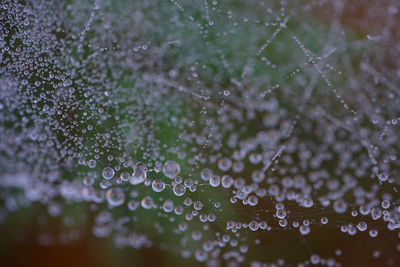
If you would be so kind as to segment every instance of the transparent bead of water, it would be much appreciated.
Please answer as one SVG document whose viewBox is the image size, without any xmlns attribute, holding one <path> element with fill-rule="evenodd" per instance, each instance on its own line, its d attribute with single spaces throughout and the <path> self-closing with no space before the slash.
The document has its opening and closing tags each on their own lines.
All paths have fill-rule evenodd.
<svg viewBox="0 0 400 267">
<path fill-rule="evenodd" d="M 132 211 L 137 210 L 137 209 L 139 206 L 140 205 L 139 202 L 132 200 L 130 200 L 127 204 L 128 209 Z"/>
<path fill-rule="evenodd" d="M 146 164 L 139 162 L 135 164 L 134 168 L 134 172 L 145 172 L 147 171 L 147 167 Z"/>
<path fill-rule="evenodd" d="M 378 175 L 378 179 L 383 182 L 387 180 L 388 179 L 388 175 L 385 173 L 379 173 Z"/>
<path fill-rule="evenodd" d="M 357 227 L 359 231 L 363 231 L 367 230 L 367 223 L 363 222 L 361 222 L 357 224 Z"/>
<path fill-rule="evenodd" d="M 209 168 L 205 168 L 201 171 L 200 175 L 202 180 L 207 181 L 209 181 L 213 174 L 213 173 Z"/>
<path fill-rule="evenodd" d="M 141 206 L 145 209 L 152 209 L 154 206 L 155 205 L 153 199 L 149 196 L 147 196 L 143 198 L 141 202 Z"/>
<path fill-rule="evenodd" d="M 195 256 L 196 260 L 200 262 L 204 262 L 208 259 L 208 255 L 204 250 L 198 249 L 195 252 Z"/>
<path fill-rule="evenodd" d="M 165 183 L 163 181 L 159 180 L 153 180 L 152 185 L 152 189 L 156 192 L 162 192 L 165 188 Z"/>
<path fill-rule="evenodd" d="M 384 209 L 388 209 L 390 206 L 390 201 L 388 200 L 383 200 L 381 204 L 382 208 Z"/>
<path fill-rule="evenodd" d="M 114 207 L 119 206 L 123 204 L 125 199 L 125 195 L 124 191 L 120 188 L 111 188 L 106 191 L 106 199 L 109 205 Z"/>
<path fill-rule="evenodd" d="M 193 203 L 192 199 L 191 198 L 187 198 L 184 200 L 184 204 L 187 206 L 191 206 Z"/>
<path fill-rule="evenodd" d="M 227 175 L 223 175 L 225 176 L 222 176 L 221 183 L 224 188 L 228 188 L 232 186 L 234 182 L 234 180 L 231 176 Z"/>
<path fill-rule="evenodd" d="M 263 181 L 265 179 L 265 175 L 263 170 L 257 170 L 252 173 L 252 179 L 255 183 L 259 183 Z"/>
<path fill-rule="evenodd" d="M 257 205 L 259 200 L 258 200 L 257 196 L 253 195 L 250 195 L 247 200 L 247 201 L 250 206 L 255 206 Z"/>
<path fill-rule="evenodd" d="M 184 182 L 184 186 L 188 188 L 193 185 L 193 180 L 189 178 L 187 179 L 185 179 Z"/>
<path fill-rule="evenodd" d="M 120 177 L 121 180 L 125 182 L 129 180 L 131 176 L 130 175 L 127 171 L 123 171 L 125 172 L 121 172 Z"/>
<path fill-rule="evenodd" d="M 203 206 L 202 202 L 198 201 L 195 201 L 193 205 L 194 209 L 197 210 L 201 210 Z"/>
<path fill-rule="evenodd" d="M 174 207 L 174 205 L 172 201 L 171 200 L 167 200 L 164 202 L 162 207 L 165 212 L 169 213 L 173 211 Z"/>
<path fill-rule="evenodd" d="M 115 173 L 113 169 L 109 167 L 107 167 L 103 169 L 102 174 L 102 175 L 104 179 L 108 179 L 108 180 L 113 178 Z"/>
<path fill-rule="evenodd" d="M 375 229 L 371 229 L 369 232 L 369 236 L 373 238 L 374 238 L 378 235 L 378 231 Z"/>
<path fill-rule="evenodd" d="M 171 179 L 174 179 L 180 172 L 180 166 L 177 162 L 173 161 L 168 161 L 164 164 L 163 168 L 163 172 L 165 176 Z"/>
<path fill-rule="evenodd" d="M 96 161 L 92 159 L 88 161 L 88 166 L 91 168 L 95 168 L 96 166 Z"/>
<path fill-rule="evenodd" d="M 176 196 L 182 196 L 185 192 L 186 191 L 186 187 L 185 186 L 181 184 L 178 184 L 173 187 L 173 191 Z"/>
<path fill-rule="evenodd" d="M 226 158 L 221 158 L 218 162 L 218 168 L 222 171 L 226 171 L 230 169 L 232 165 L 232 163 L 231 159 L 224 157 Z"/>
<path fill-rule="evenodd" d="M 144 182 L 147 176 L 146 172 L 142 171 L 138 171 L 133 173 L 130 179 L 130 183 L 133 185 L 136 185 L 141 183 Z"/>
<path fill-rule="evenodd" d="M 299 230 L 302 235 L 306 235 L 309 234 L 310 230 L 310 228 L 308 226 L 302 225 L 299 227 Z"/>
<path fill-rule="evenodd" d="M 250 230 L 255 231 L 257 231 L 259 228 L 260 224 L 256 221 L 251 221 L 249 224 L 249 226 Z"/>
<path fill-rule="evenodd" d="M 279 221 L 279 225 L 282 227 L 286 227 L 287 225 L 287 220 L 285 219 L 280 219 Z"/>
<path fill-rule="evenodd" d="M 280 219 L 284 219 L 286 216 L 286 211 L 284 210 L 279 210 L 276 212 L 276 216 Z"/>
<path fill-rule="evenodd" d="M 218 176 L 212 176 L 209 181 L 210 185 L 213 187 L 218 187 L 220 184 L 220 177 Z"/>
</svg>

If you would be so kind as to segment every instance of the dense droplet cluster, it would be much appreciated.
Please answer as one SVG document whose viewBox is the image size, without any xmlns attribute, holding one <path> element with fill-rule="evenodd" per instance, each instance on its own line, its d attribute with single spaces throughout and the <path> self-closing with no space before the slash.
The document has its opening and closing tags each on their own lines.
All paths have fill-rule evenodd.
<svg viewBox="0 0 400 267">
<path fill-rule="evenodd" d="M 130 247 L 136 249 L 155 246 L 164 251 L 210 265 L 278 266 L 293 265 L 347 266 L 352 264 L 341 260 L 358 257 L 368 264 L 373 258 L 380 265 L 399 265 L 400 235 L 400 162 L 399 94 L 400 64 L 399 4 L 392 1 L 365 4 L 360 1 L 289 2 L 285 1 L 205 1 L 195 4 L 188 1 L 70 1 L 62 3 L 4 0 L 0 5 L 0 224 L 17 211 L 31 205 L 45 205 L 47 215 L 59 219 L 67 227 L 73 227 L 78 221 L 93 217 L 92 234 L 98 238 L 112 237 L 117 248 Z M 336 240 L 352 240 L 351 251 L 315 243 L 324 234 Z M 69 235 L 58 241 L 44 230 L 37 242 L 47 244 L 76 240 L 80 234 Z M 71 215 L 67 208 L 71 203 L 90 206 L 85 214 Z M 44 229 L 50 229 L 43 215 L 36 222 Z M 308 247 L 293 254 L 289 248 Z M 267 248 L 285 252 L 270 255 Z"/>
</svg>

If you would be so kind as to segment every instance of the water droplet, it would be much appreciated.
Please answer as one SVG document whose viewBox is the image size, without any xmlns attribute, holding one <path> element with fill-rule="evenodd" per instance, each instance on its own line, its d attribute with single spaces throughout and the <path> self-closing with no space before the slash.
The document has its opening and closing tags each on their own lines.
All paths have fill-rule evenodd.
<svg viewBox="0 0 400 267">
<path fill-rule="evenodd" d="M 102 175 L 104 179 L 108 179 L 108 180 L 113 178 L 115 173 L 113 169 L 109 167 L 107 167 L 103 169 L 102 174 Z"/>
<path fill-rule="evenodd" d="M 178 184 L 173 187 L 173 191 L 176 196 L 182 196 L 185 192 L 186 191 L 186 187 L 185 186 L 181 184 Z"/>
<path fill-rule="evenodd" d="M 163 181 L 159 180 L 154 180 L 152 183 L 152 189 L 156 192 L 162 192 L 165 188 L 165 183 Z"/>
<path fill-rule="evenodd" d="M 169 178 L 172 179 L 174 179 L 180 172 L 180 165 L 174 161 L 168 161 L 164 164 L 163 171 L 164 175 Z"/>
<path fill-rule="evenodd" d="M 125 171 L 126 172 L 122 172 L 120 175 L 120 179 L 125 182 L 129 180 L 130 179 L 130 175 L 129 173 Z"/>
<path fill-rule="evenodd" d="M 152 209 L 155 205 L 155 204 L 153 200 L 150 196 L 147 196 L 143 198 L 141 202 L 141 206 L 145 209 Z"/>
<path fill-rule="evenodd" d="M 88 161 L 88 166 L 91 168 L 95 168 L 96 166 L 96 161 L 92 159 Z"/>
<path fill-rule="evenodd" d="M 120 188 L 111 188 L 107 190 L 106 195 L 106 199 L 109 205 L 114 207 L 119 206 L 123 204 L 125 199 L 125 195 L 124 191 Z"/>
<path fill-rule="evenodd" d="M 211 177 L 209 181 L 210 185 L 214 187 L 218 187 L 220 184 L 220 177 L 218 176 L 214 176 L 212 177 Z"/>
<path fill-rule="evenodd" d="M 209 168 L 205 168 L 201 171 L 200 175 L 201 173 L 201 179 L 205 181 L 209 181 L 213 174 L 211 170 Z"/>
<path fill-rule="evenodd" d="M 228 188 L 232 186 L 234 182 L 233 178 L 232 177 L 228 175 L 224 175 L 223 177 L 222 175 L 221 183 L 224 188 Z"/>
</svg>

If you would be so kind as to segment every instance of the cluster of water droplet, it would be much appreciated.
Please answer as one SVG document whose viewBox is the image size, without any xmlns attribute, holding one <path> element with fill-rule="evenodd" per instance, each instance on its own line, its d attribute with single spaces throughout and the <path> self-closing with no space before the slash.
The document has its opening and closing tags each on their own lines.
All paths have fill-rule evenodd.
<svg viewBox="0 0 400 267">
<path fill-rule="evenodd" d="M 317 234 L 333 229 L 338 233 L 352 236 L 365 235 L 371 244 L 385 233 L 385 239 L 395 243 L 394 252 L 388 256 L 386 264 L 399 264 L 400 236 L 399 153 L 400 133 L 397 124 L 400 110 L 398 89 L 400 61 L 392 55 L 399 53 L 399 36 L 392 33 L 399 7 L 392 4 L 375 12 L 390 17 L 374 36 L 361 38 L 346 28 L 346 10 L 352 8 L 339 1 L 321 4 L 288 3 L 284 1 L 249 1 L 245 3 L 209 1 L 197 6 L 186 1 L 146 2 L 93 1 L 83 5 L 77 3 L 57 4 L 40 1 L 23 2 L 7 0 L 0 3 L 0 150 L 1 222 L 9 214 L 35 203 L 46 206 L 49 216 L 60 218 L 67 227 L 82 219 L 62 213 L 70 203 L 90 203 L 86 216 L 95 216 L 92 232 L 97 237 L 113 236 L 116 247 L 144 248 L 154 246 L 209 265 L 238 264 L 257 266 L 282 266 L 294 262 L 263 253 L 272 235 L 293 235 L 301 245 L 316 230 Z M 339 266 L 342 253 L 352 253 L 338 249 L 328 257 L 310 251 L 294 260 L 299 266 L 314 265 Z M 328 17 L 332 24 L 323 26 L 309 19 L 309 15 L 318 17 L 320 8 L 334 11 Z M 44 244 L 50 243 L 48 234 L 38 238 Z M 76 231 L 61 240 L 76 240 Z M 370 252 L 372 258 L 380 258 L 380 250 Z M 170 234 L 178 237 L 179 241 L 171 241 Z M 156 241 L 151 238 L 155 232 L 160 236 Z"/>
</svg>

